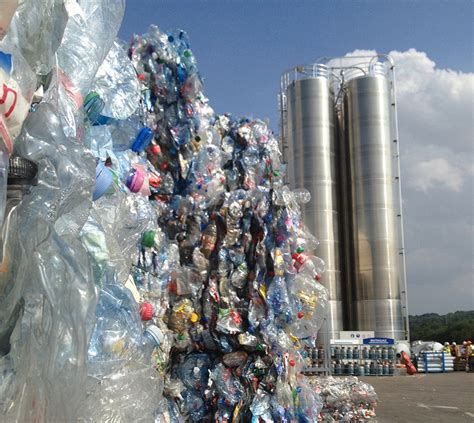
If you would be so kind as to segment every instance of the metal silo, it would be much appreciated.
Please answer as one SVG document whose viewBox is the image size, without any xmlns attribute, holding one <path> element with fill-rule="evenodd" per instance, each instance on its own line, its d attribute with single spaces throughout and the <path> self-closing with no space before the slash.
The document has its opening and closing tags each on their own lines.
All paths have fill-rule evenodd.
<svg viewBox="0 0 474 423">
<path fill-rule="evenodd" d="M 399 208 L 397 192 L 399 175 L 396 166 L 398 159 L 393 144 L 397 141 L 393 133 L 394 111 L 391 96 L 391 81 L 383 74 L 375 72 L 373 68 L 371 73 L 351 79 L 345 83 L 344 113 L 346 148 L 350 171 L 346 182 L 347 190 L 350 194 L 350 241 L 352 245 L 352 306 L 356 329 L 361 330 L 374 330 L 377 336 L 383 336 L 403 340 L 406 336 L 402 315 L 401 288 L 403 286 L 404 270 L 400 264 L 399 254 L 403 254 L 399 246 L 403 244 L 400 235 Z"/>
<path fill-rule="evenodd" d="M 326 66 L 315 65 L 310 68 L 296 68 L 283 76 L 282 83 L 282 133 L 284 153 L 288 166 L 288 181 L 291 188 L 306 188 L 311 194 L 311 202 L 302 205 L 304 221 L 311 232 L 315 234 L 320 243 L 316 253 L 326 263 L 326 269 L 320 281 L 329 291 L 329 303 L 328 330 L 330 338 L 338 338 L 339 331 L 343 330 L 342 311 L 341 276 L 340 267 L 338 217 L 339 212 L 337 190 L 337 169 L 336 165 L 338 153 L 336 145 L 334 99 Z"/>
</svg>

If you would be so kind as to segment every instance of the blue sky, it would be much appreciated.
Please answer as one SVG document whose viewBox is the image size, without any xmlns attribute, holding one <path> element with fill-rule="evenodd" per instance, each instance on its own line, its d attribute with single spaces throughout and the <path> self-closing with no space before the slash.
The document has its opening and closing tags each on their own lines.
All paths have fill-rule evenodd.
<svg viewBox="0 0 474 423">
<path fill-rule="evenodd" d="M 132 33 L 143 33 L 151 23 L 157 24 L 163 31 L 179 28 L 187 32 L 205 82 L 205 90 L 217 113 L 230 112 L 237 115 L 251 115 L 270 119 L 272 128 L 278 129 L 277 97 L 280 76 L 283 71 L 298 64 L 311 62 L 322 56 L 340 56 L 355 49 L 374 49 L 381 53 L 412 48 L 423 51 L 441 67 L 467 71 L 472 70 L 472 2 L 455 0 L 443 1 L 372 1 L 262 0 L 258 1 L 244 0 L 204 0 L 129 0 L 119 36 L 127 41 Z"/>
<path fill-rule="evenodd" d="M 402 179 L 409 300 L 410 313 L 415 314 L 474 309 L 474 231 L 473 207 L 474 155 L 472 138 L 474 109 L 473 16 L 474 2 L 466 0 L 430 1 L 286 0 L 211 0 L 207 1 L 129 0 L 119 37 L 127 41 L 133 33 L 144 33 L 152 22 L 165 31 L 180 28 L 189 34 L 192 48 L 205 82 L 205 93 L 217 113 L 230 112 L 238 116 L 248 115 L 271 119 L 270 126 L 278 131 L 277 95 L 282 71 L 302 63 L 310 63 L 322 56 L 342 56 L 357 49 L 389 53 L 396 59 Z"/>
</svg>

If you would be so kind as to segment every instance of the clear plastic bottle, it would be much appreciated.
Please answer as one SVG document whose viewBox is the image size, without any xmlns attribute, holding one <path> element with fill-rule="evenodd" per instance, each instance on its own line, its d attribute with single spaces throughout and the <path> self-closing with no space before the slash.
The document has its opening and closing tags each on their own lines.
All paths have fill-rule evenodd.
<svg viewBox="0 0 474 423">
<path fill-rule="evenodd" d="M 305 254 L 303 248 L 299 247 L 292 257 L 294 261 L 294 267 L 298 273 L 303 275 L 308 278 L 313 279 L 320 280 L 321 276 L 325 269 L 324 261 L 317 257 Z"/>
</svg>

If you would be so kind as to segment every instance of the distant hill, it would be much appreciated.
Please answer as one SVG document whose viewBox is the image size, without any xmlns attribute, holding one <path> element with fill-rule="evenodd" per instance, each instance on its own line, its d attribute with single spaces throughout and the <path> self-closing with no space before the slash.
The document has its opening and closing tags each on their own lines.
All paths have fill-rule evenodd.
<svg viewBox="0 0 474 423">
<path fill-rule="evenodd" d="M 415 316 L 409 316 L 410 330 L 410 335 L 411 341 L 419 340 L 430 341 L 436 341 L 442 343 L 446 341 L 451 342 L 461 343 L 465 340 L 470 340 L 474 341 L 474 310 L 470 311 L 458 311 L 444 315 L 440 315 L 435 313 L 431 313 Z"/>
</svg>

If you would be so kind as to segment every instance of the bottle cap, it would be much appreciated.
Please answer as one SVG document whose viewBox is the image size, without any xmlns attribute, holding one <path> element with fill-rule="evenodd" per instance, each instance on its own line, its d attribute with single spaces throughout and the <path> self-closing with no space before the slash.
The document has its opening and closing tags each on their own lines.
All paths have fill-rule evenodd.
<svg viewBox="0 0 474 423">
<path fill-rule="evenodd" d="M 139 153 L 145 150 L 148 146 L 152 140 L 154 136 L 152 129 L 148 127 L 143 127 L 140 131 L 136 137 L 133 143 L 132 142 L 131 150 L 137 153 Z"/>
<path fill-rule="evenodd" d="M 95 189 L 93 193 L 93 201 L 95 201 L 105 194 L 111 185 L 113 180 L 113 176 L 111 171 L 99 160 L 96 167 L 96 180 Z"/>
<path fill-rule="evenodd" d="M 299 319 L 300 319 L 304 317 L 304 313 L 300 311 L 300 312 L 297 313 L 298 320 Z"/>
<path fill-rule="evenodd" d="M 83 106 L 88 118 L 92 123 L 96 123 L 96 122 L 100 116 L 100 114 L 104 108 L 105 104 L 104 102 L 96 92 L 90 92 L 85 98 Z"/>
<path fill-rule="evenodd" d="M 193 312 L 190 317 L 190 321 L 193 323 L 197 323 L 199 320 L 199 315 L 197 313 Z"/>
<path fill-rule="evenodd" d="M 156 235 L 155 231 L 151 230 L 149 230 L 144 232 L 142 238 L 141 242 L 142 246 L 149 248 L 153 247 L 155 239 L 155 235 Z"/>
<path fill-rule="evenodd" d="M 145 302 L 141 304 L 140 311 L 140 316 L 142 321 L 148 321 L 152 319 L 153 315 L 153 309 L 151 304 L 147 302 Z"/>
<path fill-rule="evenodd" d="M 38 166 L 33 162 L 29 160 L 19 156 L 9 156 L 8 177 L 8 184 L 13 185 L 19 183 L 30 182 L 34 179 L 36 175 L 38 170 Z"/>
<path fill-rule="evenodd" d="M 150 146 L 149 146 L 147 150 L 149 153 L 150 154 L 155 155 L 159 155 L 161 153 L 161 149 L 159 145 L 155 144 Z"/>
<path fill-rule="evenodd" d="M 150 325 L 146 330 L 145 332 L 151 337 L 156 344 L 156 346 L 160 346 L 163 342 L 164 338 L 164 336 L 161 330 L 155 325 Z"/>
<path fill-rule="evenodd" d="M 298 247 L 296 250 L 297 253 L 300 254 L 304 252 L 304 248 L 302 247 Z"/>
<path fill-rule="evenodd" d="M 130 191 L 135 193 L 139 192 L 144 183 L 145 177 L 145 172 L 141 169 L 133 169 L 131 173 L 129 175 L 126 181 L 126 184 Z"/>
</svg>

